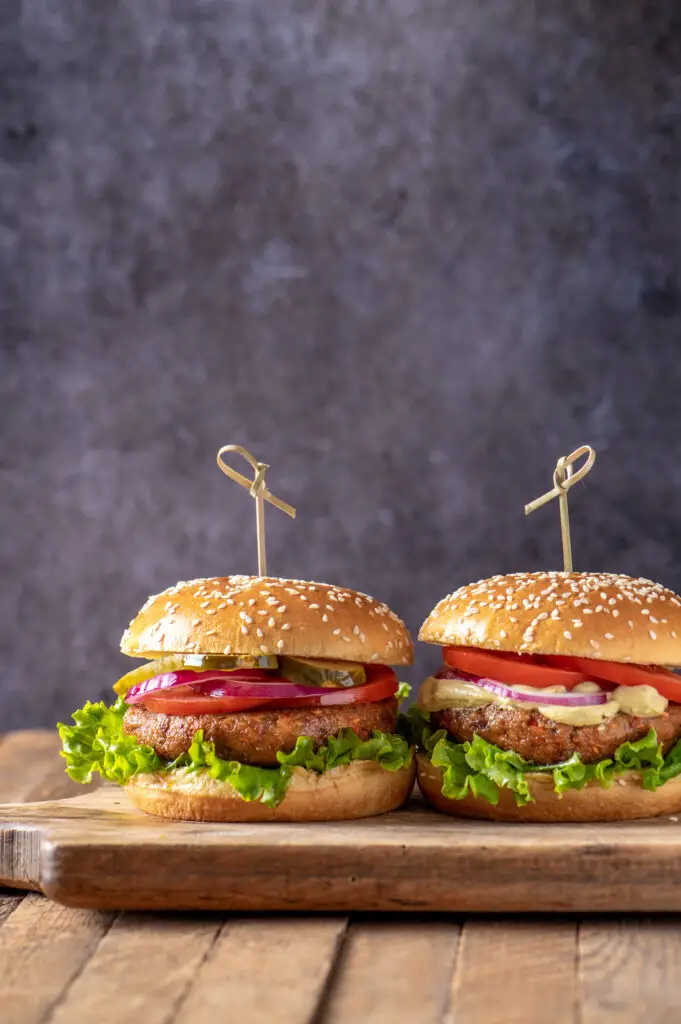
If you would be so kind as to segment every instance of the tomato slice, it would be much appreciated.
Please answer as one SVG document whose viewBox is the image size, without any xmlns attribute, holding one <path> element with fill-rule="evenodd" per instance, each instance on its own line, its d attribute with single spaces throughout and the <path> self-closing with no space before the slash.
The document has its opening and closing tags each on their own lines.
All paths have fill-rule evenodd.
<svg viewBox="0 0 681 1024">
<path fill-rule="evenodd" d="M 367 683 L 363 686 L 348 688 L 320 688 L 318 693 L 299 697 L 277 698 L 238 696 L 220 697 L 200 696 L 189 685 L 145 696 L 142 705 L 152 712 L 175 715 L 224 714 L 247 710 L 331 706 L 359 703 L 372 703 L 388 699 L 396 693 L 399 683 L 394 672 L 385 666 L 366 666 Z"/>
<path fill-rule="evenodd" d="M 474 675 L 490 678 L 509 685 L 525 685 L 540 688 L 557 685 L 561 685 L 570 689 L 589 678 L 580 668 L 566 668 L 547 664 L 532 656 L 515 654 L 508 652 L 495 652 L 476 648 L 448 647 L 444 649 L 444 661 L 450 667 Z"/>
<path fill-rule="evenodd" d="M 583 672 L 588 679 L 595 681 L 604 680 L 617 685 L 626 686 L 649 685 L 655 688 L 661 695 L 674 702 L 681 703 L 681 677 L 673 672 L 660 666 L 613 662 L 595 659 L 568 657 L 560 657 L 560 661 L 567 668 Z"/>
</svg>

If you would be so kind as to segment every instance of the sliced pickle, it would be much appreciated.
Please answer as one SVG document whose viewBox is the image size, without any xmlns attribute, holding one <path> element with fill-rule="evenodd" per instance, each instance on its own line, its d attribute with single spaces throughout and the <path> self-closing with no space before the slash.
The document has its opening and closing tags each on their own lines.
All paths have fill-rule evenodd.
<svg viewBox="0 0 681 1024">
<path fill-rule="evenodd" d="M 279 670 L 281 675 L 290 681 L 300 685 L 314 685 L 327 688 L 360 686 L 366 684 L 366 675 L 364 667 L 361 663 L 328 660 L 324 659 L 308 659 L 285 656 L 280 656 L 279 661 Z"/>
<path fill-rule="evenodd" d="M 276 656 L 225 655 L 171 654 L 149 662 L 137 667 L 118 680 L 113 686 L 114 692 L 123 697 L 130 688 L 162 673 L 185 669 L 203 671 L 212 669 L 231 670 L 243 668 L 276 669 L 279 663 Z"/>
<path fill-rule="evenodd" d="M 197 668 L 202 670 L 213 669 L 235 669 L 239 668 L 260 669 L 276 669 L 278 665 L 278 657 L 273 655 L 263 655 L 259 656 L 247 655 L 190 655 L 183 655 L 183 663 L 185 668 Z"/>
</svg>

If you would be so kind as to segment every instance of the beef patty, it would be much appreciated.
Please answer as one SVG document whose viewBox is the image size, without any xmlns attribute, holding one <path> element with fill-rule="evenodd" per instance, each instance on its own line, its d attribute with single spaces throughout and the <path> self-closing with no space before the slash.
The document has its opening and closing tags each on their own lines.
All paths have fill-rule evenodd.
<svg viewBox="0 0 681 1024">
<path fill-rule="evenodd" d="M 213 742 L 218 756 L 260 766 L 277 766 L 276 752 L 291 752 L 300 736 L 311 737 L 316 748 L 324 744 L 329 737 L 347 728 L 353 729 L 362 740 L 369 739 L 374 731 L 394 732 L 397 712 L 397 700 L 391 699 L 382 702 L 295 709 L 241 711 L 229 714 L 208 714 L 188 716 L 155 713 L 139 705 L 129 707 L 123 717 L 123 732 L 135 736 L 140 743 L 153 747 L 161 758 L 171 761 L 188 750 L 196 732 L 203 729 L 205 740 Z"/>
<path fill-rule="evenodd" d="M 644 718 L 619 713 L 602 725 L 576 727 L 552 721 L 535 710 L 491 703 L 478 708 L 452 708 L 431 714 L 431 723 L 435 729 L 444 728 L 458 741 L 471 740 L 476 733 L 489 742 L 505 750 L 513 750 L 529 761 L 538 764 L 554 764 L 567 759 L 576 751 L 584 762 L 595 762 L 612 755 L 622 743 L 643 738 L 652 726 L 666 753 L 681 736 L 681 705 L 670 704 L 662 715 Z"/>
</svg>

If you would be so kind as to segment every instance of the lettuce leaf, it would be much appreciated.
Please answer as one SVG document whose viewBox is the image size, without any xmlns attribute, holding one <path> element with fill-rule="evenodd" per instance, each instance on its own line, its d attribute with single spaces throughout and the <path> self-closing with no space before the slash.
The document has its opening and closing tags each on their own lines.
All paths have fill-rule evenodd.
<svg viewBox="0 0 681 1024">
<path fill-rule="evenodd" d="M 462 799 L 470 792 L 494 805 L 498 803 L 501 788 L 511 789 L 518 805 L 522 806 L 533 800 L 525 776 L 531 773 L 552 774 L 555 792 L 560 796 L 569 789 L 580 789 L 590 782 L 596 782 L 608 789 L 618 776 L 628 771 L 641 772 L 643 789 L 653 790 L 681 773 L 681 739 L 664 757 L 655 732 L 652 728 L 639 740 L 620 744 L 613 757 L 585 765 L 577 753 L 564 762 L 551 765 L 534 765 L 513 751 L 504 751 L 475 734 L 471 742 L 458 743 L 449 738 L 445 730 L 432 731 L 429 725 L 422 725 L 422 712 L 411 716 L 412 735 L 420 729 L 420 743 L 429 755 L 434 766 L 442 768 L 442 793 L 450 799 Z"/>
<path fill-rule="evenodd" d="M 370 739 L 363 740 L 351 729 L 343 730 L 316 750 L 311 737 L 299 737 L 291 753 L 278 752 L 279 768 L 262 768 L 220 758 L 216 753 L 214 744 L 205 740 L 202 731 L 197 732 L 188 751 L 172 762 L 163 761 L 150 747 L 123 733 L 122 724 L 127 704 L 121 696 L 110 708 L 102 702 L 95 704 L 89 702 L 72 716 L 74 725 L 58 723 L 67 772 L 76 782 L 90 782 L 94 772 L 106 779 L 124 785 L 137 774 L 185 768 L 190 771 L 205 771 L 214 779 L 230 783 L 245 800 L 257 800 L 274 807 L 283 799 L 294 767 L 300 767 L 320 773 L 357 760 L 373 760 L 386 770 L 395 771 L 410 764 L 412 755 L 409 743 L 403 736 L 375 731 Z"/>
<path fill-rule="evenodd" d="M 59 723 L 57 727 L 63 747 L 61 754 L 67 761 L 66 771 L 76 782 L 87 783 L 91 781 L 93 773 L 99 773 L 103 778 L 125 785 L 134 774 L 161 770 L 166 764 L 152 748 L 138 743 L 134 737 L 125 735 L 122 730 L 122 722 L 127 706 L 120 696 L 113 706 L 107 707 L 103 702 L 95 703 L 87 702 L 84 707 L 73 714 L 74 725 Z"/>
</svg>

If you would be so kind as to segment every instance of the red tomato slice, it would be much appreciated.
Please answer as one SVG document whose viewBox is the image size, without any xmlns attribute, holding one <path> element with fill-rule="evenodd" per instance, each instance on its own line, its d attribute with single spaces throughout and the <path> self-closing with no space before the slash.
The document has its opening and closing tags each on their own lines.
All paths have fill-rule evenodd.
<svg viewBox="0 0 681 1024">
<path fill-rule="evenodd" d="M 372 703 L 388 699 L 396 693 L 398 686 L 397 677 L 392 670 L 384 666 L 366 666 L 367 683 L 363 686 L 348 688 L 320 688 L 319 693 L 295 698 L 239 697 L 214 697 L 197 695 L 189 686 L 177 688 L 146 696 L 143 701 L 144 707 L 153 712 L 174 715 L 224 714 L 253 709 L 274 709 L 327 706 L 335 706 L 356 703 Z"/>
<path fill-rule="evenodd" d="M 495 652 L 476 648 L 448 647 L 444 649 L 444 661 L 450 667 L 474 675 L 490 678 L 509 685 L 525 685 L 540 688 L 556 685 L 562 685 L 569 689 L 589 678 L 581 669 L 571 669 L 545 664 L 535 657 L 505 652 Z"/>
<path fill-rule="evenodd" d="M 563 657 L 559 659 L 565 666 L 584 673 L 586 678 L 596 681 L 603 680 L 622 686 L 651 685 L 662 695 L 673 702 L 681 703 L 681 677 L 661 666 L 639 665 L 584 658 Z"/>
</svg>

